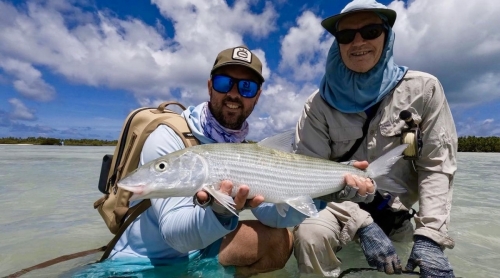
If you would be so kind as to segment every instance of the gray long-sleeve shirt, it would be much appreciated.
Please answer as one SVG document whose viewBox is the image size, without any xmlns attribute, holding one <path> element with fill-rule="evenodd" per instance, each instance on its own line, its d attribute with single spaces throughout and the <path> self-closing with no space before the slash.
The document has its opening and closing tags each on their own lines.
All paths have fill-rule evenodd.
<svg viewBox="0 0 500 278">
<path fill-rule="evenodd" d="M 415 234 L 429 237 L 444 247 L 453 248 L 454 242 L 448 235 L 448 227 L 451 207 L 453 178 L 456 170 L 457 136 L 454 121 L 441 85 L 437 78 L 429 74 L 416 71 L 408 71 L 400 84 L 387 96 L 382 101 L 378 111 L 370 123 L 366 137 L 351 159 L 366 160 L 370 162 L 389 150 L 401 144 L 399 135 L 405 124 L 398 116 L 403 109 L 411 112 L 416 123 L 420 125 L 423 136 L 422 157 L 415 161 L 415 168 L 409 160 L 400 160 L 391 168 L 390 177 L 409 190 L 392 203 L 393 208 L 409 208 L 419 201 L 419 212 L 415 218 L 416 226 Z M 362 127 L 367 117 L 365 113 L 344 114 L 328 105 L 316 90 L 308 99 L 298 123 L 294 149 L 298 153 L 334 160 L 338 159 L 352 147 L 357 139 L 363 136 Z M 352 239 L 358 228 L 368 225 L 372 220 L 369 215 L 350 202 L 339 204 L 332 204 L 328 206 L 339 210 L 340 222 L 345 224 L 342 233 Z"/>
</svg>

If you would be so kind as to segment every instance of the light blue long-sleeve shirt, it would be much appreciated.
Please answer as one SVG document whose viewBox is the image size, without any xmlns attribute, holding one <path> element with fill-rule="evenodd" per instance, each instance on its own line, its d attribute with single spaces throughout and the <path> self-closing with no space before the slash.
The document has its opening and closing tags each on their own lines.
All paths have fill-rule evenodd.
<svg viewBox="0 0 500 278">
<path fill-rule="evenodd" d="M 210 208 L 204 209 L 193 205 L 193 198 L 173 197 L 164 199 L 151 199 L 152 205 L 130 225 L 115 246 L 110 258 L 114 259 L 136 257 L 145 257 L 156 260 L 177 258 L 187 256 L 202 249 L 231 232 L 237 227 L 239 217 L 235 216 L 228 218 L 218 218 Z M 184 148 L 181 138 L 171 129 L 164 124 L 151 133 L 144 144 L 140 159 L 140 166 L 159 157 Z M 286 217 L 281 217 L 278 213 L 274 204 L 263 203 L 258 207 L 251 210 L 254 216 L 265 225 L 278 228 L 291 227 L 299 224 L 307 217 L 291 207 L 288 211 Z M 200 124 L 200 117 L 203 103 L 195 107 L 191 106 L 182 113 L 195 137 L 203 144 L 217 143 L 204 135 Z M 325 204 L 320 201 L 314 201 L 318 210 L 324 208 Z"/>
</svg>

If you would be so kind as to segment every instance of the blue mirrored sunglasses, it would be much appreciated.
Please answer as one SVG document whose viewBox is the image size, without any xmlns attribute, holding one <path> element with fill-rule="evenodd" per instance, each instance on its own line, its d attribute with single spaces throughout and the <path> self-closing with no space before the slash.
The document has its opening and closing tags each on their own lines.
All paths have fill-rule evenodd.
<svg viewBox="0 0 500 278">
<path fill-rule="evenodd" d="M 236 83 L 239 94 L 243 97 L 248 98 L 252 98 L 256 96 L 257 92 L 259 91 L 260 85 L 256 82 L 252 80 L 231 78 L 233 77 L 222 75 L 212 75 L 212 88 L 216 91 L 220 93 L 228 93 Z"/>
</svg>

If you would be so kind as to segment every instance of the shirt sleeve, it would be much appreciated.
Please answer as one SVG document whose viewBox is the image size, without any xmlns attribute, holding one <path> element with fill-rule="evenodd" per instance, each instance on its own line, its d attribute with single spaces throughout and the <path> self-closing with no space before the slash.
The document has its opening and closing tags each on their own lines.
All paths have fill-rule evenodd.
<svg viewBox="0 0 500 278">
<path fill-rule="evenodd" d="M 204 209 L 194 205 L 191 197 L 174 197 L 162 199 L 151 199 L 152 205 L 150 209 L 156 218 L 159 225 L 160 232 L 165 242 L 173 248 L 180 252 L 186 252 L 204 248 L 210 244 L 226 235 L 236 228 L 238 221 L 238 217 L 232 217 L 229 219 L 218 219 L 210 208 Z M 143 147 L 141 154 L 140 165 L 144 164 L 159 157 L 184 148 L 181 138 L 171 129 L 165 125 L 161 125 L 149 135 Z"/>
<path fill-rule="evenodd" d="M 256 208 L 252 208 L 252 212 L 259 221 L 265 225 L 276 228 L 282 228 L 291 227 L 295 226 L 299 224 L 308 217 L 291 207 L 288 210 L 285 217 L 282 217 L 278 212 L 275 204 L 269 203 L 264 203 Z M 318 212 L 326 207 L 326 203 L 322 201 L 318 200 L 313 200 Z"/>
<path fill-rule="evenodd" d="M 452 187 L 454 174 L 457 168 L 456 161 L 458 142 L 455 126 L 452 116 L 441 85 L 437 79 L 433 78 L 426 82 L 424 98 L 425 108 L 420 125 L 423 137 L 422 157 L 415 161 L 418 173 L 419 213 L 415 218 L 416 226 L 415 234 L 429 237 L 438 243 L 443 246 L 452 248 L 454 244 L 453 240 L 448 237 L 448 224 L 450 220 L 450 216 L 452 197 Z"/>
<path fill-rule="evenodd" d="M 164 199 L 152 199 L 152 207 L 154 214 L 158 219 L 159 227 L 162 237 L 168 245 L 180 252 L 189 252 L 187 251 L 202 249 L 219 239 L 223 237 L 235 229 L 238 223 L 238 217 L 230 217 L 227 222 L 221 223 L 210 208 L 204 209 L 198 206 L 194 206 L 191 198 L 186 198 L 175 197 Z"/>
</svg>

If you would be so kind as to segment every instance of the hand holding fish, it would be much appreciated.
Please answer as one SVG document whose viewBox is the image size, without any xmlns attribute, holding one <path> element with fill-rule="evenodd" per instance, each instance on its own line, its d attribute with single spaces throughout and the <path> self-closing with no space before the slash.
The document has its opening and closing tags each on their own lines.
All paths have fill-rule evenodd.
<svg viewBox="0 0 500 278">
<path fill-rule="evenodd" d="M 346 186 L 340 191 L 317 198 L 326 202 L 344 202 L 342 201 L 363 202 L 368 203 L 373 201 L 375 194 L 376 186 L 372 179 L 349 173 L 344 175 L 345 184 Z M 367 161 L 352 161 L 347 164 L 353 166 L 361 170 L 364 170 L 368 168 L 369 164 Z"/>
<path fill-rule="evenodd" d="M 247 185 L 241 185 L 239 187 L 235 197 L 234 196 L 235 210 L 241 210 L 245 208 L 253 208 L 258 206 L 264 201 L 264 197 L 259 195 L 255 196 L 254 198 L 248 199 L 248 197 L 250 190 Z M 211 197 L 205 190 L 201 190 L 196 193 L 196 198 L 198 203 L 204 206 L 207 202 L 211 203 L 206 205 L 211 205 L 213 199 Z M 233 188 L 233 182 L 229 180 L 224 180 L 220 183 L 220 187 L 219 191 L 227 195 L 231 195 Z M 227 213 L 231 214 L 231 212 L 221 205 L 219 205 L 223 211 L 224 209 Z"/>
<path fill-rule="evenodd" d="M 368 194 L 372 194 L 375 192 L 376 188 L 375 184 L 373 182 L 370 178 L 361 177 L 357 175 L 349 174 L 348 173 L 345 177 L 346 185 L 348 186 L 355 187 L 359 188 L 357 193 L 361 196 L 365 196 Z M 367 161 L 353 161 L 351 165 L 361 170 L 364 170 L 368 168 L 369 164 Z"/>
<path fill-rule="evenodd" d="M 346 186 L 353 187 L 351 188 L 357 189 L 357 194 L 362 197 L 375 192 L 375 187 L 371 179 L 348 173 L 345 177 Z"/>
</svg>

